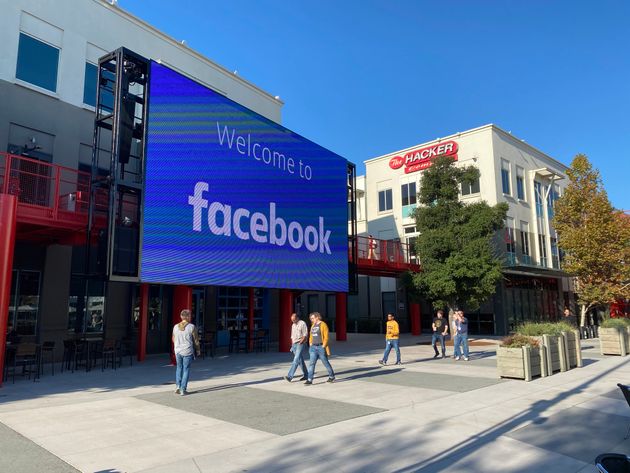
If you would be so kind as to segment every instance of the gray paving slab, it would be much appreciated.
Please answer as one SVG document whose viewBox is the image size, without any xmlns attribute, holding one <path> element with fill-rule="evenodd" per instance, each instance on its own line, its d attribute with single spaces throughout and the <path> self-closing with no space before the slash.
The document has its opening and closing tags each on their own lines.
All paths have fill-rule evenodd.
<svg viewBox="0 0 630 473">
<path fill-rule="evenodd" d="M 386 367 L 386 368 L 371 370 L 349 376 L 344 378 L 345 380 L 354 379 L 363 381 L 410 387 L 425 388 L 455 392 L 465 392 L 497 384 L 505 381 L 500 379 L 462 376 L 451 374 L 432 373 L 392 368 Z"/>
<path fill-rule="evenodd" d="M 630 441 L 623 441 L 630 421 L 627 417 L 615 415 L 577 407 L 571 407 L 547 418 L 541 418 L 536 422 L 507 434 L 511 438 L 588 463 L 593 462 L 597 455 L 607 452 L 630 454 Z"/>
<path fill-rule="evenodd" d="M 197 391 L 182 397 L 170 392 L 155 393 L 137 396 L 140 399 L 237 424 L 277 435 L 286 435 L 384 411 L 383 409 L 336 401 L 325 400 L 293 394 L 239 386 L 227 388 L 210 388 Z M 229 408 L 225 406 L 238 406 Z"/>
<path fill-rule="evenodd" d="M 35 472 L 58 473 L 77 473 L 79 471 L 35 443 L 6 426 L 0 423 L 0 472 L 5 473 L 20 473 Z"/>
</svg>

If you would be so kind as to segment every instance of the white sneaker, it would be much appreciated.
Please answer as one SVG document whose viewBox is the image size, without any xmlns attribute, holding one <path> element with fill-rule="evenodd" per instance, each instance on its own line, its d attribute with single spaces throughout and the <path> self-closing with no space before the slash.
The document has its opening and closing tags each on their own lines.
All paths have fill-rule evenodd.
<svg viewBox="0 0 630 473">
<path fill-rule="evenodd" d="M 463 361 L 469 361 L 469 358 L 467 357 L 462 358 L 465 360 Z"/>
<path fill-rule="evenodd" d="M 459 361 L 460 359 L 459 355 L 458 357 L 457 355 L 454 359 L 456 360 L 454 361 Z"/>
<path fill-rule="evenodd" d="M 187 393 L 188 392 L 184 390 L 180 390 L 180 396 L 185 396 Z"/>
</svg>

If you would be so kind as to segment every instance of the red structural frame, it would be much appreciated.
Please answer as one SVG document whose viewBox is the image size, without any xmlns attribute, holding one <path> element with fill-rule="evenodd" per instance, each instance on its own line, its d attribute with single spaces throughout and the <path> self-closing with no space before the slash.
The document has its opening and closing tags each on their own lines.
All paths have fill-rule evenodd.
<svg viewBox="0 0 630 473">
<path fill-rule="evenodd" d="M 10 303 L 10 296 L 16 225 L 17 201 L 14 195 L 0 194 L 0 386 L 2 386 L 4 370 L 6 343 L 6 336 L 8 320 L 8 311 Z"/>
</svg>

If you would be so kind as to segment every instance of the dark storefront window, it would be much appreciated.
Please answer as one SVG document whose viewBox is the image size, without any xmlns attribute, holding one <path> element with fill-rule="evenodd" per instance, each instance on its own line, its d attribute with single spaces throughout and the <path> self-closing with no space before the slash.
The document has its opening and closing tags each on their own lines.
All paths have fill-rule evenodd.
<svg viewBox="0 0 630 473">
<path fill-rule="evenodd" d="M 87 63 L 86 62 L 85 67 L 84 86 L 83 103 L 95 107 L 96 105 L 97 83 L 97 76 L 98 68 L 95 64 Z"/>
<path fill-rule="evenodd" d="M 40 272 L 36 271 L 18 270 L 14 270 L 13 272 L 8 319 L 9 323 L 12 323 L 16 332 L 22 336 L 36 336 L 39 303 L 40 285 Z"/>
<path fill-rule="evenodd" d="M 71 279 L 70 290 L 68 305 L 68 330 L 74 331 L 78 333 L 102 333 L 104 330 L 105 318 L 105 285 L 104 281 L 98 280 L 92 280 L 86 281 L 83 277 L 78 276 Z"/>
<path fill-rule="evenodd" d="M 247 327 L 249 288 L 237 287 L 218 287 L 217 310 L 217 330 L 236 329 L 246 329 Z M 263 324 L 263 291 L 260 289 L 254 289 L 254 322 L 255 328 L 262 328 Z"/>
<path fill-rule="evenodd" d="M 528 321 L 554 321 L 558 319 L 562 309 L 558 283 L 558 279 L 528 277 L 511 275 L 505 279 L 505 308 L 504 313 L 508 323 L 509 330 L 514 330 L 521 324 Z"/>
</svg>

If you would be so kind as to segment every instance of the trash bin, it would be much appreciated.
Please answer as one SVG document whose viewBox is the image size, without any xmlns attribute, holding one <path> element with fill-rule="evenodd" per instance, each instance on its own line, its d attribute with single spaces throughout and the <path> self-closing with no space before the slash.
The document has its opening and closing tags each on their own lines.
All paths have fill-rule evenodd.
<svg viewBox="0 0 630 473">
<path fill-rule="evenodd" d="M 630 473 L 630 457 L 622 454 L 610 453 L 605 453 L 598 456 L 595 461 L 596 466 L 599 472 L 604 473 Z"/>
</svg>

